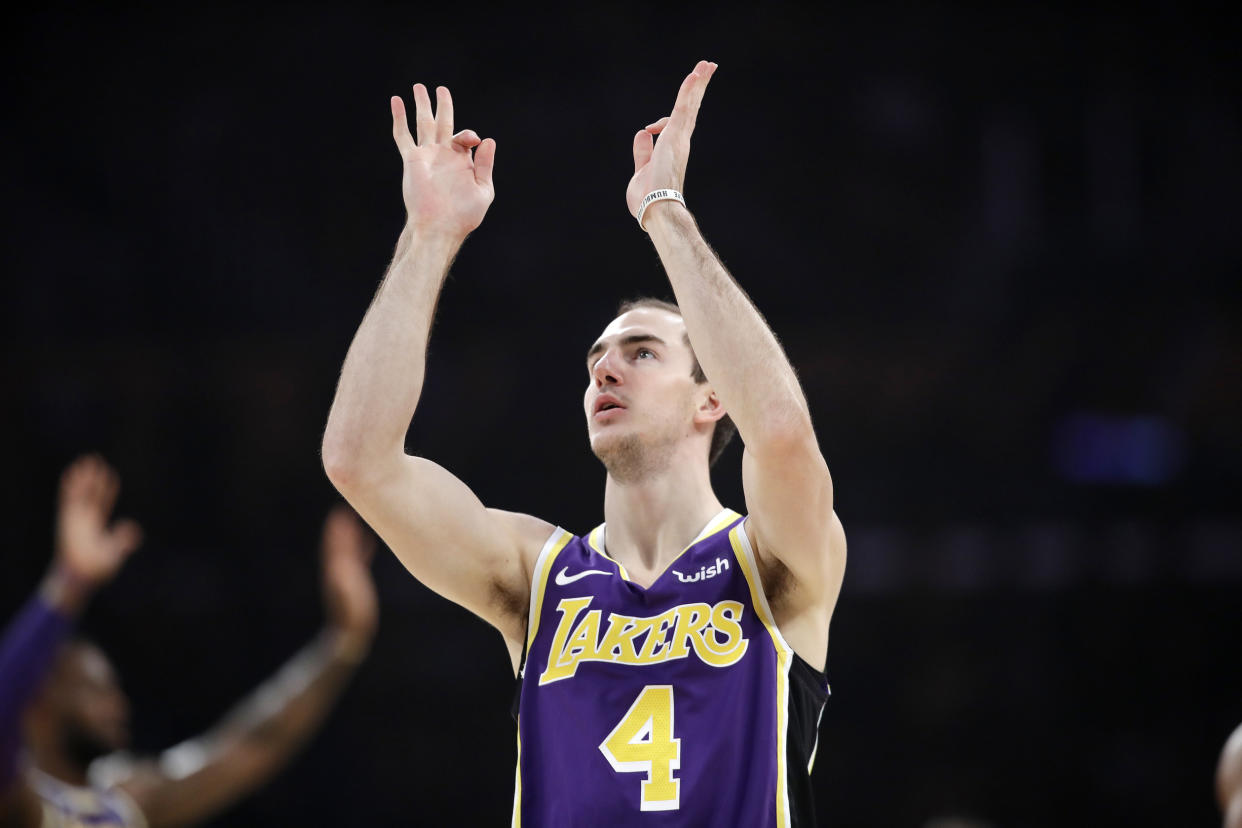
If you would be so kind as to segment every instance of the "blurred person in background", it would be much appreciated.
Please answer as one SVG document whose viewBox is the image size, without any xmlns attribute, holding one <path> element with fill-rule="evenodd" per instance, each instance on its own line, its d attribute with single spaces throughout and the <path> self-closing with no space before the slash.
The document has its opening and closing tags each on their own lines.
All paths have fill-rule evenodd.
<svg viewBox="0 0 1242 828">
<path fill-rule="evenodd" d="M 377 624 L 378 603 L 369 568 L 374 543 L 356 517 L 343 505 L 329 513 L 322 535 L 322 571 L 327 620 L 324 630 L 205 734 L 167 750 L 157 758 L 141 759 L 122 752 L 128 743 L 128 703 L 109 660 L 97 646 L 71 634 L 72 624 L 94 592 L 112 579 L 142 538 L 139 526 L 130 519 L 108 523 L 119 489 L 119 476 L 97 456 L 75 460 L 61 478 L 53 565 L 36 593 L 11 624 L 0 644 L 0 826 L 165 826 L 194 824 L 213 816 L 270 780 L 314 733 L 369 650 Z"/>
<path fill-rule="evenodd" d="M 1232 733 L 1222 750 L 1217 769 L 1216 782 L 1218 800 L 1224 817 L 1223 828 L 1242 828 L 1242 725 L 1239 725 Z"/>
<path fill-rule="evenodd" d="M 702 60 L 681 84 L 672 114 L 639 130 L 633 140 L 634 173 L 626 190 L 626 205 L 653 242 L 679 305 L 650 299 L 627 302 L 586 352 L 584 410 L 591 448 L 606 468 L 602 525 L 579 537 L 533 516 L 486 508 L 460 478 L 428 459 L 405 454 L 405 437 L 422 391 L 428 337 L 440 288 L 462 242 L 481 222 L 493 198 L 494 141 L 455 127 L 449 90 L 438 87 L 435 114 L 425 86 L 414 85 L 416 137 L 411 134 L 402 98 L 392 98 L 393 134 L 404 161 L 403 192 L 408 217 L 388 272 L 350 347 L 325 432 L 322 455 L 329 478 L 420 581 L 499 629 L 520 680 L 514 825 L 623 824 L 814 825 L 810 778 L 819 722 L 829 689 L 824 673 L 830 621 L 845 573 L 845 536 L 833 509 L 833 485 L 795 372 L 763 317 L 707 244 L 680 194 L 699 105 L 716 65 Z M 741 469 L 748 516 L 723 508 L 711 486 L 710 467 L 736 429 L 745 444 Z M 495 399 L 494 418 L 501 424 L 509 407 L 547 404 L 529 394 Z M 563 307 L 529 313 L 528 324 L 556 324 Z M 531 352 L 529 370 L 539 371 L 550 355 Z M 547 210 L 573 209 L 546 192 Z"/>
</svg>

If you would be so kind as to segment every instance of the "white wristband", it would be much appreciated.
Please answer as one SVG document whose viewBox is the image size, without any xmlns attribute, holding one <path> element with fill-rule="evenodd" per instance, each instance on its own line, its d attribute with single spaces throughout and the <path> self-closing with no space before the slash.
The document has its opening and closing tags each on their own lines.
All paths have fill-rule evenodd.
<svg viewBox="0 0 1242 828">
<path fill-rule="evenodd" d="M 648 193 L 642 200 L 638 209 L 636 218 L 641 228 L 645 231 L 645 227 L 643 224 L 643 219 L 645 212 L 650 205 L 658 201 L 665 200 L 674 200 L 686 206 L 685 199 L 679 191 L 671 189 L 659 189 Z"/>
</svg>

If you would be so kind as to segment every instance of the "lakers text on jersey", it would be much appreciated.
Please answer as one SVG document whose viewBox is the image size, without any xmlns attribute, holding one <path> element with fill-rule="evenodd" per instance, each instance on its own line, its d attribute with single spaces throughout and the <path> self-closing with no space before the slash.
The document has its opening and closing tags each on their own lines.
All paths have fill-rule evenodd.
<svg viewBox="0 0 1242 828">
<path fill-rule="evenodd" d="M 606 551 L 606 525 L 581 538 L 558 529 L 543 548 L 536 564 L 518 701 L 518 763 L 513 820 L 514 826 L 625 825 L 739 825 L 790 828 L 814 825 L 809 779 L 819 717 L 829 692 L 824 676 L 792 652 L 774 623 L 740 514 L 724 509 L 647 589 L 637 585 Z"/>
</svg>

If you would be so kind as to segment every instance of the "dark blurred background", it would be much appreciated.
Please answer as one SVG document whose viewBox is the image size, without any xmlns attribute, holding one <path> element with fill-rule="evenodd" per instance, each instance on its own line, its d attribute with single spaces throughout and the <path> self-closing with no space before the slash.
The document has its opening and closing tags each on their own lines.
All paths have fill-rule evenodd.
<svg viewBox="0 0 1242 828">
<path fill-rule="evenodd" d="M 149 540 L 83 621 L 114 658 L 134 703 L 137 747 L 155 751 L 202 730 L 313 633 L 321 618 L 315 555 L 320 522 L 334 495 L 319 466 L 319 440 L 343 355 L 387 262 L 404 216 L 386 98 L 419 81 L 452 87 L 460 125 L 498 139 L 497 201 L 459 258 L 441 303 L 424 398 L 408 444 L 458 473 L 489 505 L 531 512 L 580 533 L 602 520 L 602 472 L 584 440 L 582 355 L 622 297 L 669 293 L 654 253 L 623 205 L 633 131 L 668 111 L 679 82 L 701 56 L 720 62 L 699 120 L 685 194 L 707 235 L 783 339 L 807 389 L 852 545 L 827 666 L 835 693 L 824 717 L 815 778 L 823 825 L 915 827 L 936 816 L 970 814 L 1001 826 L 1218 824 L 1211 781 L 1218 749 L 1242 716 L 1242 227 L 1242 108 L 1235 20 L 1168 4 L 1130 12 L 871 4 L 865 10 L 617 5 L 493 11 L 461 5 L 252 9 L 239 4 L 208 12 L 56 6 L 11 17 L 3 37 L 3 399 L 5 542 L 0 615 L 12 616 L 48 564 L 55 477 L 76 453 L 97 448 L 119 467 L 126 483 L 119 510 L 143 521 Z M 376 562 L 384 613 L 376 647 L 333 719 L 286 774 L 215 824 L 508 824 L 513 782 L 512 677 L 499 634 L 419 585 L 385 552 Z M 721 498 L 742 509 L 737 447 L 717 470 Z"/>
</svg>

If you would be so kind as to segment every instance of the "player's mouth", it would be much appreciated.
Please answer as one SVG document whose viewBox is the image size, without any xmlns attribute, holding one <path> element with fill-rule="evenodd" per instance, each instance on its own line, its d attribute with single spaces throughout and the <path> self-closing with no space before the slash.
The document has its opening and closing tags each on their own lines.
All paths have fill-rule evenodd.
<svg viewBox="0 0 1242 828">
<path fill-rule="evenodd" d="M 600 395 L 595 401 L 593 409 L 593 419 L 598 422 L 605 422 L 614 418 L 627 408 L 618 400 L 620 399 L 610 394 L 606 393 Z"/>
</svg>

